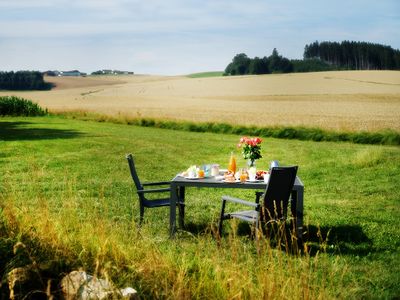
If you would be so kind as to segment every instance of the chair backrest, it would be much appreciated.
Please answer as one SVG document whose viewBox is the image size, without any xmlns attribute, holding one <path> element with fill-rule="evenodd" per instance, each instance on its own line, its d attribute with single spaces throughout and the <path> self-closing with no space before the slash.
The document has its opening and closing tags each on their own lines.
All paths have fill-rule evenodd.
<svg viewBox="0 0 400 300">
<path fill-rule="evenodd" d="M 138 190 L 142 190 L 143 188 L 143 186 L 141 184 L 138 176 L 136 170 L 133 157 L 132 154 L 127 154 L 126 156 L 129 166 L 131 175 L 137 189 Z"/>
<path fill-rule="evenodd" d="M 289 200 L 294 184 L 297 172 L 298 166 L 293 166 L 291 167 L 273 167 L 270 176 L 269 181 L 264 194 L 264 216 L 267 220 L 270 219 L 281 219 L 286 217 L 288 204 Z"/>
</svg>

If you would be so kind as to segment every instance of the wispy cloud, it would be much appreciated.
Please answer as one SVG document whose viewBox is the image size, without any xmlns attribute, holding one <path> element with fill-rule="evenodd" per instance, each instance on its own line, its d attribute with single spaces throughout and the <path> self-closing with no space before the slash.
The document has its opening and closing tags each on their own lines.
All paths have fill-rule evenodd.
<svg viewBox="0 0 400 300">
<path fill-rule="evenodd" d="M 137 72 L 172 74 L 192 72 L 199 70 L 223 69 L 236 53 L 244 52 L 251 56 L 268 56 L 275 46 L 282 54 L 294 58 L 301 58 L 304 45 L 315 40 L 333 40 L 354 39 L 388 44 L 400 48 L 400 2 L 396 0 L 373 1 L 365 0 L 312 1 L 226 0 L 215 1 L 207 0 L 152 0 L 146 1 L 126 0 L 1 0 L 0 5 L 0 62 L 1 68 L 14 69 L 77 68 L 89 72 L 102 67 L 130 69 Z"/>
</svg>

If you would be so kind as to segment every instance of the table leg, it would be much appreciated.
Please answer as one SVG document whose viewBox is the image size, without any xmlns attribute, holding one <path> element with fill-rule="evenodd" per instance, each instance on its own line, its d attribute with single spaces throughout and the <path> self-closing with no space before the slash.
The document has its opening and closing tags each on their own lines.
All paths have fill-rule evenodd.
<svg viewBox="0 0 400 300">
<path fill-rule="evenodd" d="M 295 223 L 295 227 L 297 239 L 301 242 L 303 237 L 303 203 L 304 191 L 303 187 L 299 187 L 292 191 L 292 198 L 291 209 L 292 215 L 295 219 L 294 221 Z"/>
<path fill-rule="evenodd" d="M 178 200 L 178 187 L 172 182 L 171 181 L 170 187 L 171 191 L 170 189 L 170 237 L 173 238 L 176 230 L 176 204 Z"/>
<path fill-rule="evenodd" d="M 185 209 L 185 205 L 181 205 L 180 208 L 179 213 L 180 211 L 179 220 L 180 226 L 183 230 L 184 226 L 184 219 Z M 185 201 L 185 187 L 183 186 L 179 186 L 178 191 L 179 202 L 182 203 L 186 202 Z"/>
</svg>

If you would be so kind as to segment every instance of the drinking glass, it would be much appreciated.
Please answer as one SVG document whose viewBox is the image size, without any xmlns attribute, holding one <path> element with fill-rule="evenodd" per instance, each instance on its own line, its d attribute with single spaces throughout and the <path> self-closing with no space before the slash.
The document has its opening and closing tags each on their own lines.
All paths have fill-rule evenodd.
<svg viewBox="0 0 400 300">
<path fill-rule="evenodd" d="M 255 167 L 251 167 L 252 168 L 249 168 L 248 172 L 250 182 L 251 181 L 255 181 L 256 179 L 256 169 Z"/>
<path fill-rule="evenodd" d="M 204 178 L 205 174 L 205 171 L 203 169 L 199 169 L 198 172 L 197 176 L 198 174 L 198 178 Z"/>
<path fill-rule="evenodd" d="M 243 184 L 244 181 L 245 183 L 248 177 L 247 170 L 245 169 L 241 169 L 240 172 L 240 180 Z"/>
</svg>

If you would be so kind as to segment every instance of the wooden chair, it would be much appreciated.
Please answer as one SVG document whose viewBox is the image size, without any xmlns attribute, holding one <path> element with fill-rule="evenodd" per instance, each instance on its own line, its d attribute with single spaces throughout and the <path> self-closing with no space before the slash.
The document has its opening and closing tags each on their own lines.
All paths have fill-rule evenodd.
<svg viewBox="0 0 400 300">
<path fill-rule="evenodd" d="M 127 154 L 126 157 L 134 184 L 135 184 L 139 200 L 140 208 L 140 225 L 144 218 L 144 214 L 145 208 L 152 208 L 170 206 L 170 187 L 156 188 L 145 189 L 145 187 L 166 186 L 171 183 L 168 181 L 157 182 L 141 183 L 136 170 L 132 154 Z M 184 213 L 184 202 L 183 195 L 179 195 L 179 200 L 177 204 L 179 210 L 180 222 L 180 226 L 183 227 Z M 150 199 L 146 196 L 149 194 L 155 194 L 165 193 L 166 195 L 161 198 Z"/>
<path fill-rule="evenodd" d="M 267 223 L 272 221 L 283 220 L 286 218 L 289 199 L 293 188 L 298 168 L 297 166 L 291 167 L 273 167 L 271 171 L 270 177 L 264 193 L 256 193 L 256 202 L 251 202 L 228 196 L 223 196 L 219 224 L 219 234 L 221 237 L 222 231 L 223 221 L 227 219 L 235 218 L 254 224 L 257 232 L 260 220 Z M 251 210 L 245 210 L 228 213 L 225 213 L 226 202 L 235 203 L 251 207 Z M 262 204 L 259 203 L 260 198 L 262 198 Z"/>
</svg>

